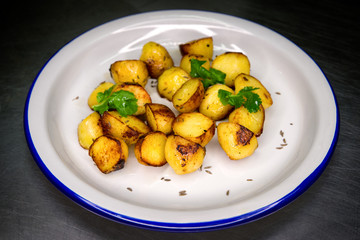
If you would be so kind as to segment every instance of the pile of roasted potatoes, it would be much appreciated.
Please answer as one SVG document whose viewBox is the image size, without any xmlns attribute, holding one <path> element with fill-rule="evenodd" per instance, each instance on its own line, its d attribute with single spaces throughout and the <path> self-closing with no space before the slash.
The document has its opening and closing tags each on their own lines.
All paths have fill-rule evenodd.
<svg viewBox="0 0 360 240">
<path fill-rule="evenodd" d="M 94 111 L 78 124 L 78 139 L 80 144 L 84 149 L 88 149 L 89 154 L 101 172 L 108 173 L 124 167 L 129 155 L 129 150 L 128 146 L 134 144 L 135 158 L 143 165 L 159 167 L 168 163 L 176 174 L 185 174 L 193 172 L 201 167 L 206 153 L 206 147 L 217 131 L 218 141 L 221 147 L 231 160 L 238 160 L 251 155 L 258 146 L 257 138 L 262 134 L 265 117 L 265 110 L 272 105 L 271 95 L 258 79 L 250 75 L 250 63 L 247 56 L 239 52 L 227 52 L 217 56 L 213 60 L 213 37 L 205 37 L 178 45 L 182 58 L 179 66 L 174 66 L 174 61 L 165 47 L 155 42 L 149 42 L 144 45 L 139 59 L 115 61 L 110 67 L 110 73 L 114 82 L 103 82 L 98 85 L 88 98 L 88 104 L 90 108 L 97 104 L 97 94 L 113 87 L 112 92 L 123 90 L 132 92 L 137 100 L 138 108 L 135 114 L 123 118 L 116 110 L 105 111 L 102 115 Z M 260 96 L 262 103 L 259 110 L 253 114 L 243 107 L 234 109 L 232 105 L 223 105 L 218 96 L 219 89 L 223 89 L 235 94 L 246 86 L 256 87 L 255 92 Z M 205 62 L 202 66 L 207 69 L 211 67 L 226 73 L 225 84 L 216 84 L 204 89 L 201 79 L 190 77 L 191 66 L 190 59 L 197 59 Z M 151 97 L 145 90 L 145 86 L 150 78 L 157 80 L 157 89 L 160 96 L 169 100 L 178 112 L 174 112 L 166 105 L 152 102 Z"/>
</svg>

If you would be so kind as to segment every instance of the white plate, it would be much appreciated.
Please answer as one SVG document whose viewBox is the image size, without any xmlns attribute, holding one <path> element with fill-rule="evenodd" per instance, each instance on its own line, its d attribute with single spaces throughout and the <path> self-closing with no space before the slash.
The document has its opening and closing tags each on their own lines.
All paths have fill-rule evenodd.
<svg viewBox="0 0 360 240">
<path fill-rule="evenodd" d="M 267 28 L 239 18 L 215 13 L 196 11 L 164 11 L 133 15 L 104 24 L 76 38 L 56 53 L 44 67 L 31 87 L 26 104 L 24 118 L 27 141 L 36 162 L 50 181 L 69 197 L 87 209 L 107 218 L 130 225 L 151 229 L 171 231 L 197 231 L 218 229 L 246 223 L 267 215 L 286 205 L 306 190 L 317 178 L 326 166 L 336 145 L 339 128 L 339 119 L 336 99 L 327 79 L 308 55 L 288 40 Z M 109 67 L 112 62 L 123 59 L 138 59 L 143 45 L 149 41 L 157 42 L 167 47 L 177 66 L 180 60 L 178 44 L 206 36 L 212 36 L 214 40 L 214 55 L 229 51 L 240 51 L 247 55 L 251 63 L 251 74 L 262 81 L 272 95 L 274 103 L 266 112 L 266 120 L 263 133 L 258 139 L 260 145 L 253 155 L 243 160 L 231 161 L 221 149 L 215 136 L 208 146 L 202 170 L 183 176 L 175 175 L 168 165 L 157 168 L 140 165 L 134 157 L 133 147 L 124 169 L 105 175 L 98 170 L 85 150 L 79 146 L 77 138 L 77 126 L 91 111 L 87 105 L 87 99 L 92 90 L 102 81 L 112 81 L 109 74 Z M 172 105 L 159 97 L 150 80 L 147 86 L 153 101 Z M 187 194 L 180 197 L 179 192 L 185 190 Z M 278 149 L 285 140 L 288 145 Z M 166 182 L 163 178 L 172 179 Z"/>
</svg>

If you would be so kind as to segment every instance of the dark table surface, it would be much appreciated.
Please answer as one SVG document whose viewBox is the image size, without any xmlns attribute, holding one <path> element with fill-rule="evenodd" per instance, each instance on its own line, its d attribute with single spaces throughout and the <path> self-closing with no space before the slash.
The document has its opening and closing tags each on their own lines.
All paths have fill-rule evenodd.
<svg viewBox="0 0 360 240">
<path fill-rule="evenodd" d="M 0 87 L 0 134 L 1 138 L 0 155 L 0 239 L 175 239 L 317 239 L 360 239 L 360 163 L 359 159 L 360 129 L 360 89 L 359 19 L 355 7 L 340 1 L 266 1 L 253 0 L 191 1 L 134 1 L 130 0 L 104 1 L 97 0 L 47 1 L 40 3 L 33 1 L 21 2 L 14 0 L 1 7 Z M 340 111 L 340 134 L 337 147 L 329 164 L 321 176 L 308 190 L 289 205 L 269 216 L 254 222 L 228 229 L 201 233 L 166 233 L 141 229 L 116 223 L 96 215 L 84 209 L 64 195 L 48 181 L 36 164 L 27 146 L 23 128 L 23 113 L 27 93 L 33 81 L 42 67 L 53 54 L 64 45 L 77 36 L 99 25 L 124 16 L 150 11 L 167 9 L 188 9 L 214 11 L 247 19 L 267 27 L 279 33 L 295 43 L 314 59 L 327 77 L 333 88 L 337 98 Z"/>
</svg>

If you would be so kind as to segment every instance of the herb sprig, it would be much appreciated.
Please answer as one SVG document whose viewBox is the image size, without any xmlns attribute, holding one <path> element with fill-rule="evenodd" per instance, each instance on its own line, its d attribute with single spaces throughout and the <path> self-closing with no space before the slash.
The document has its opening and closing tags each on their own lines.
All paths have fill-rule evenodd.
<svg viewBox="0 0 360 240">
<path fill-rule="evenodd" d="M 242 89 L 236 94 L 232 94 L 231 92 L 221 89 L 218 92 L 218 96 L 223 105 L 231 105 L 237 108 L 241 107 L 243 105 L 250 113 L 254 113 L 258 111 L 262 102 L 261 99 L 258 94 L 254 93 L 253 91 L 258 89 L 260 88 L 256 88 L 247 86 Z"/>
<path fill-rule="evenodd" d="M 93 110 L 98 112 L 102 114 L 106 111 L 113 109 L 117 110 L 121 116 L 126 117 L 135 113 L 138 109 L 137 100 L 132 92 L 127 91 L 123 90 L 112 92 L 114 87 L 114 86 L 102 92 L 97 93 L 97 100 L 99 104 L 93 106 Z"/>
<path fill-rule="evenodd" d="M 219 83 L 224 84 L 224 79 L 225 81 L 226 74 L 221 71 L 217 70 L 218 69 L 211 68 L 208 70 L 201 66 L 207 61 L 201 61 L 196 59 L 192 59 L 190 60 L 191 64 L 191 69 L 190 76 L 194 78 L 201 78 L 204 88 L 206 89 L 210 86 Z"/>
</svg>

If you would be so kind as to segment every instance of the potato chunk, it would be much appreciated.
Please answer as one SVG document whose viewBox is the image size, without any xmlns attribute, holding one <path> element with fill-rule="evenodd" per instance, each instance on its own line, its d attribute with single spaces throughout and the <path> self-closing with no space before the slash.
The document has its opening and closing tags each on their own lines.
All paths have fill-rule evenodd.
<svg viewBox="0 0 360 240">
<path fill-rule="evenodd" d="M 99 170 L 103 173 L 109 173 L 116 170 L 122 169 L 128 157 L 128 147 L 124 141 L 120 139 L 114 137 L 108 136 L 99 136 L 89 148 L 89 154 L 92 158 Z"/>
<path fill-rule="evenodd" d="M 254 113 L 251 113 L 243 106 L 234 110 L 229 116 L 229 122 L 237 123 L 249 129 L 250 130 L 258 137 L 262 134 L 265 118 L 265 111 L 262 105 L 260 105 L 260 107 L 258 111 Z"/>
<path fill-rule="evenodd" d="M 140 85 L 136 84 L 123 83 L 121 84 L 116 84 L 113 90 L 113 92 L 123 90 L 127 91 L 132 92 L 137 100 L 138 109 L 137 110 L 133 115 L 137 116 L 145 113 L 145 104 L 150 103 L 152 102 L 151 98 L 147 91 L 146 92 L 145 88 Z"/>
<path fill-rule="evenodd" d="M 218 125 L 217 130 L 219 144 L 231 160 L 237 160 L 242 159 L 251 155 L 252 155 L 258 146 L 257 139 L 253 132 L 243 126 L 236 123 L 223 122 Z"/>
<path fill-rule="evenodd" d="M 110 82 L 102 82 L 93 90 L 88 99 L 88 106 L 92 109 L 93 106 L 99 104 L 97 100 L 97 96 L 99 92 L 103 92 L 108 89 L 112 87 L 114 84 Z"/>
<path fill-rule="evenodd" d="M 259 88 L 259 89 L 252 91 L 257 94 L 258 94 L 261 99 L 264 109 L 266 109 L 272 105 L 273 103 L 273 99 L 272 101 L 271 95 L 265 87 L 259 80 L 252 76 L 245 74 L 241 74 L 236 77 L 236 78 L 234 82 L 235 86 L 235 92 L 236 94 L 242 89 L 247 86 L 251 86 L 255 88 Z"/>
<path fill-rule="evenodd" d="M 170 135 L 167 139 L 165 146 L 165 156 L 166 160 L 172 168 L 176 174 L 182 175 L 183 174 L 187 174 L 195 171 L 200 168 L 203 162 L 205 155 L 205 148 L 198 144 L 176 135 Z"/>
<path fill-rule="evenodd" d="M 246 55 L 243 54 L 238 52 L 227 52 L 217 56 L 212 63 L 212 68 L 219 70 L 225 73 L 226 74 L 225 83 L 227 86 L 232 87 L 234 86 L 234 79 L 235 79 L 237 75 L 242 74 L 240 73 L 250 74 L 250 63 Z"/>
<path fill-rule="evenodd" d="M 129 83 L 138 84 L 144 87 L 148 81 L 149 75 L 146 64 L 143 61 L 139 60 L 120 60 L 122 61 L 117 61 L 111 64 L 110 68 L 110 72 L 113 79 L 117 84 L 125 83 Z"/>
<path fill-rule="evenodd" d="M 147 104 L 145 105 L 146 113 L 146 119 L 150 127 L 153 131 L 160 131 L 166 134 L 167 135 L 171 133 L 172 131 L 172 124 L 175 118 L 175 115 L 170 108 L 165 105 L 161 104 L 151 103 L 152 104 Z"/>
<path fill-rule="evenodd" d="M 179 45 L 180 51 L 182 55 L 183 56 L 188 54 L 192 54 L 201 55 L 210 59 L 212 59 L 213 55 L 213 38 L 211 37 L 206 37 L 194 40 L 193 40 L 186 43 L 182 44 Z"/>
<path fill-rule="evenodd" d="M 230 113 L 233 108 L 233 106 L 229 105 L 223 105 L 218 96 L 218 92 L 220 88 L 221 89 L 231 92 L 233 95 L 234 91 L 231 88 L 223 84 L 216 84 L 214 85 L 209 87 L 206 91 L 203 99 L 199 107 L 199 112 L 210 118 L 215 121 L 225 119 L 229 113 Z"/>
<path fill-rule="evenodd" d="M 185 112 L 192 112 L 196 110 L 200 105 L 204 95 L 205 91 L 201 80 L 195 78 L 187 81 L 177 90 L 173 96 L 172 100 L 174 108 L 180 112 L 184 113 Z"/>
<path fill-rule="evenodd" d="M 176 117 L 175 121 L 173 123 L 173 130 L 175 135 L 182 136 L 184 138 L 197 143 L 204 147 L 211 140 L 215 133 L 215 128 L 216 126 L 214 121 L 208 117 L 198 112 L 194 112 L 190 113 L 183 113 Z"/>
<path fill-rule="evenodd" d="M 102 127 L 100 121 L 100 114 L 96 112 L 93 112 L 88 116 L 84 119 L 81 122 L 78 126 L 78 140 L 80 144 L 83 148 L 88 149 L 95 139 L 104 134 L 103 133 Z"/>
<path fill-rule="evenodd" d="M 136 158 L 137 158 L 138 162 L 144 165 L 148 166 L 152 166 L 159 167 L 165 165 L 167 162 L 165 158 L 165 144 L 168 137 L 162 132 L 157 131 L 155 132 L 151 132 L 141 137 L 136 144 L 134 149 Z"/>
<path fill-rule="evenodd" d="M 105 111 L 101 118 L 101 124 L 103 128 L 104 135 L 110 135 L 124 140 L 127 144 L 131 145 L 136 143 L 141 136 L 146 134 L 146 133 L 150 132 L 150 128 L 141 120 L 134 116 L 123 117 L 116 111 Z"/>
<path fill-rule="evenodd" d="M 191 70 L 191 59 L 195 59 L 201 61 L 207 61 L 201 66 L 203 67 L 208 70 L 209 70 L 210 66 L 210 59 L 201 55 L 189 54 L 183 56 L 180 62 L 180 67 L 186 71 L 186 72 L 190 74 Z"/>
<path fill-rule="evenodd" d="M 151 42 L 153 41 L 147 43 L 143 46 L 142 51 L 140 58 L 140 60 L 144 61 L 146 63 L 149 74 L 152 78 L 158 78 L 165 70 L 170 68 L 174 66 L 173 60 L 165 47 L 155 42 Z"/>
<path fill-rule="evenodd" d="M 170 101 L 172 101 L 172 98 L 176 91 L 187 81 L 191 78 L 189 74 L 186 71 L 179 67 L 173 67 L 164 71 L 158 79 L 158 84 L 157 88 L 160 95 L 161 96 L 166 98 Z"/>
</svg>

